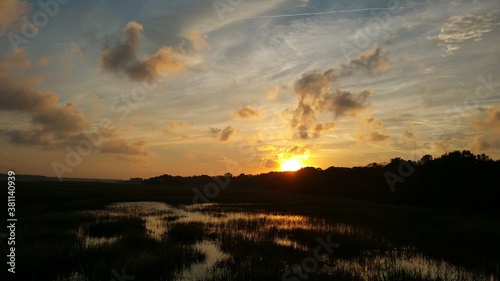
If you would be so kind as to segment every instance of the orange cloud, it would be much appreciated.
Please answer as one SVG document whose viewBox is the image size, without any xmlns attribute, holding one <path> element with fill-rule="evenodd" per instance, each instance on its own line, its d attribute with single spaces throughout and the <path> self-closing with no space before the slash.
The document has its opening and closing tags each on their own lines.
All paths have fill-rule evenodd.
<svg viewBox="0 0 500 281">
<path fill-rule="evenodd" d="M 190 40 L 193 45 L 194 49 L 198 51 L 205 51 L 210 50 L 210 47 L 207 41 L 207 36 L 203 34 L 196 30 L 191 30 L 186 36 L 186 38 Z"/>
<path fill-rule="evenodd" d="M 486 118 L 483 120 L 473 120 L 472 122 L 473 126 L 477 129 L 482 129 L 492 131 L 497 134 L 500 134 L 500 106 L 496 106 L 490 108 L 486 110 Z"/>
<path fill-rule="evenodd" d="M 0 35 L 4 34 L 7 30 L 9 26 L 17 21 L 24 15 L 28 14 L 30 10 L 30 4 L 24 1 L 14 0 L 2 0 L 0 3 Z"/>
</svg>

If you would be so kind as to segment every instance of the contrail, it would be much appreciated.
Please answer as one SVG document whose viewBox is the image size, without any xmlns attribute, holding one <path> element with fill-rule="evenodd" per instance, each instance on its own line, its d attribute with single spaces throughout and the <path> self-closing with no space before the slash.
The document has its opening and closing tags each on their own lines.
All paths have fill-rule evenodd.
<svg viewBox="0 0 500 281">
<path fill-rule="evenodd" d="M 230 17 L 227 18 L 231 19 L 239 20 L 244 19 L 251 19 L 270 18 L 289 17 L 304 16 L 319 15 L 330 14 L 343 13 L 347 13 L 365 11 L 386 10 L 391 9 L 389 8 L 365 8 L 361 9 L 343 10 L 330 11 L 320 12 L 300 13 L 292 14 L 270 15 L 259 16 L 249 17 L 240 17 L 238 18 Z M 406 9 L 406 7 L 401 7 L 402 9 Z"/>
<path fill-rule="evenodd" d="M 74 43 L 58 43 L 60 44 L 55 44 L 39 45 L 28 45 L 22 47 L 24 48 L 45 48 L 50 47 L 65 46 L 69 46 L 73 44 Z"/>
</svg>

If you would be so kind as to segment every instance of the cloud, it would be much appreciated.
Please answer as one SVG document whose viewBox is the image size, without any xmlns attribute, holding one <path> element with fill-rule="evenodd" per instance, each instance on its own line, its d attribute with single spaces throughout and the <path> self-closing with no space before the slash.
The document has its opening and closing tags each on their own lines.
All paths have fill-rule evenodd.
<svg viewBox="0 0 500 281">
<path fill-rule="evenodd" d="M 230 125 L 223 130 L 222 131 L 220 136 L 220 140 L 221 142 L 225 142 L 229 140 L 234 133 L 235 131 Z"/>
<path fill-rule="evenodd" d="M 310 154 L 310 150 L 309 146 L 304 145 L 300 144 L 296 144 L 298 145 L 286 146 L 279 148 L 271 146 L 262 147 L 258 150 L 268 153 L 266 156 L 262 157 L 261 161 L 261 165 L 266 168 L 274 169 L 279 167 L 283 162 L 290 159 L 295 158 L 307 159 Z"/>
<path fill-rule="evenodd" d="M 260 117 L 260 113 L 256 110 L 254 109 L 250 106 L 244 106 L 236 111 L 235 114 L 236 116 L 241 118 L 248 119 L 252 118 L 255 119 L 259 119 Z"/>
<path fill-rule="evenodd" d="M 280 90 L 282 88 L 278 85 L 273 88 L 268 89 L 268 93 L 267 98 L 271 100 L 273 100 L 277 98 Z"/>
<path fill-rule="evenodd" d="M 441 155 L 442 154 L 446 153 L 451 151 L 451 147 L 450 143 L 446 142 L 437 142 L 434 144 L 436 152 Z"/>
<path fill-rule="evenodd" d="M 209 128 L 209 135 L 213 137 L 218 138 L 220 142 L 224 142 L 229 141 L 230 138 L 234 135 L 235 131 L 231 126 L 228 126 L 222 130 L 218 128 Z"/>
<path fill-rule="evenodd" d="M 351 60 L 347 65 L 341 65 L 341 76 L 349 76 L 357 72 L 365 72 L 371 75 L 378 75 L 385 72 L 391 68 L 391 64 L 386 56 L 382 55 L 381 50 L 378 44 L 373 44 L 375 45 L 371 49 L 361 53 L 359 58 Z"/>
<path fill-rule="evenodd" d="M 402 133 L 402 135 L 405 139 L 409 140 L 413 140 L 415 138 L 415 134 L 409 130 L 408 129 L 404 129 Z"/>
<path fill-rule="evenodd" d="M 33 122 L 36 124 L 41 124 L 44 131 L 53 132 L 64 133 L 77 132 L 83 130 L 87 126 L 87 122 L 85 117 L 82 111 L 78 110 L 73 104 L 67 104 L 61 107 L 56 107 L 37 113 L 33 116 Z"/>
<path fill-rule="evenodd" d="M 288 121 L 290 126 L 294 131 L 294 137 L 298 137 L 302 139 L 307 139 L 312 137 L 316 138 L 331 130 L 335 125 L 333 120 L 324 122 L 318 121 L 319 115 L 323 113 L 331 113 L 333 118 L 348 117 L 354 117 L 362 111 L 370 107 L 368 99 L 373 93 L 367 90 L 356 93 L 338 89 L 334 89 L 335 83 L 343 78 L 359 74 L 367 74 L 371 76 L 378 75 L 390 69 L 390 64 L 388 58 L 382 54 L 381 50 L 377 43 L 371 49 L 361 53 L 359 58 L 351 60 L 348 64 L 344 64 L 339 68 L 331 68 L 324 72 L 315 70 L 304 73 L 294 84 L 294 93 L 297 99 L 297 108 L 289 108 L 282 113 Z"/>
<path fill-rule="evenodd" d="M 363 91 L 357 94 L 353 94 L 347 91 L 338 91 L 338 90 L 334 93 L 326 96 L 324 105 L 327 111 L 333 112 L 336 117 L 341 117 L 347 115 L 354 117 L 359 112 L 367 108 L 367 99 L 373 94 L 369 91 Z"/>
<path fill-rule="evenodd" d="M 45 111 L 55 107 L 58 100 L 58 96 L 51 92 L 41 93 L 40 91 L 25 84 L 14 81 L 0 76 L 0 110 L 16 111 L 33 113 Z"/>
<path fill-rule="evenodd" d="M 166 125 L 166 127 L 163 132 L 166 133 L 168 133 L 173 131 L 187 126 L 188 124 L 186 122 L 182 121 L 174 121 L 176 122 L 171 122 Z"/>
<path fill-rule="evenodd" d="M 100 152 L 103 153 L 115 154 L 136 155 L 145 155 L 148 153 L 145 151 L 146 145 L 146 141 L 142 140 L 138 140 L 130 142 L 125 139 L 118 137 L 113 138 L 105 140 L 100 147 Z"/>
<path fill-rule="evenodd" d="M 368 143 L 377 143 L 387 141 L 391 138 L 387 133 L 382 121 L 376 119 L 372 117 L 368 118 L 364 118 L 358 125 L 358 126 L 366 130 L 362 133 L 358 133 L 357 137 L 358 141 Z"/>
<path fill-rule="evenodd" d="M 429 39 L 437 41 L 444 50 L 444 56 L 451 55 L 461 48 L 464 42 L 469 40 L 478 41 L 482 40 L 484 34 L 492 31 L 494 25 L 499 25 L 496 22 L 496 17 L 489 13 L 484 15 L 474 15 L 470 14 L 464 15 L 458 15 L 450 17 L 444 24 L 441 29 L 440 34 L 434 37 L 429 37 Z"/>
<path fill-rule="evenodd" d="M 4 56 L 0 62 L 0 74 L 3 76 L 10 74 L 14 71 L 19 70 L 23 71 L 31 68 L 32 66 L 31 60 L 27 56 L 26 51 L 22 48 L 18 48 L 13 52 Z"/>
<path fill-rule="evenodd" d="M 42 92 L 35 88 L 30 86 L 29 80 L 21 79 L 15 81 L 8 76 L 5 70 L 10 68 L 13 72 L 19 69 L 31 69 L 32 65 L 25 53 L 21 48 L 16 54 L 5 57 L 0 62 L 0 110 L 7 111 L 15 111 L 29 114 L 32 118 L 32 124 L 35 126 L 39 125 L 42 128 L 35 128 L 26 131 L 14 130 L 6 131 L 10 141 L 14 143 L 29 145 L 38 145 L 47 146 L 55 141 L 60 142 L 71 134 L 82 130 L 89 125 L 84 114 L 84 113 L 71 104 L 67 104 L 63 106 L 57 105 L 59 97 L 55 94 L 51 92 Z"/>
<path fill-rule="evenodd" d="M 485 140 L 484 140 L 482 136 L 474 136 L 472 142 L 467 145 L 468 149 L 472 151 L 473 152 L 483 152 L 487 150 L 491 147 L 490 143 Z"/>
<path fill-rule="evenodd" d="M 30 10 L 30 4 L 24 1 L 14 0 L 2 0 L 0 3 L 0 35 L 5 34 L 9 26 L 17 21 L 24 15 L 28 14 Z"/>
<path fill-rule="evenodd" d="M 280 163 L 271 159 L 264 159 L 262 165 L 266 168 L 275 169 L 279 167 L 280 167 Z"/>
<path fill-rule="evenodd" d="M 145 79 L 152 79 L 165 72 L 176 72 L 186 67 L 184 60 L 185 53 L 181 44 L 178 48 L 168 47 L 162 47 L 154 54 L 145 59 L 140 60 L 137 55 L 139 43 L 143 26 L 135 21 L 131 21 L 126 26 L 123 32 L 125 37 L 125 40 L 107 48 L 101 52 L 100 61 L 102 70 L 126 75 L 130 79 L 136 81 L 141 81 Z"/>
<path fill-rule="evenodd" d="M 210 47 L 207 41 L 207 36 L 203 34 L 196 30 L 191 30 L 186 36 L 187 39 L 192 43 L 195 50 L 200 51 L 205 51 L 210 50 Z"/>
<path fill-rule="evenodd" d="M 15 130 L 7 131 L 6 133 L 9 138 L 9 141 L 13 143 L 26 145 L 30 146 L 33 145 L 50 146 L 52 139 L 52 135 L 44 131 L 37 129 L 29 131 L 25 131 Z"/>
<path fill-rule="evenodd" d="M 486 109 L 486 118 L 483 120 L 473 120 L 472 122 L 473 126 L 477 129 L 489 130 L 494 132 L 495 133 L 500 135 L 500 106 L 497 106 Z"/>
</svg>

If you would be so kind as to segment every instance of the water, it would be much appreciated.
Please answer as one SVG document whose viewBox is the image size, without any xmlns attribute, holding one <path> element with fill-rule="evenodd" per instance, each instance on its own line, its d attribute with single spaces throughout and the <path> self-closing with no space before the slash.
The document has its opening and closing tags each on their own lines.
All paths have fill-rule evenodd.
<svg viewBox="0 0 500 281">
<path fill-rule="evenodd" d="M 289 275 L 302 278 L 288 280 L 303 280 L 306 273 L 310 281 L 316 277 L 335 276 L 346 273 L 354 280 L 392 280 L 399 278 L 403 280 L 409 277 L 428 280 L 494 280 L 493 276 L 487 276 L 479 272 L 471 272 L 442 260 L 426 256 L 412 245 L 397 245 L 383 238 L 375 237 L 370 231 L 342 223 L 333 224 L 321 219 L 312 217 L 263 212 L 244 212 L 240 205 L 199 204 L 180 209 L 160 202 L 124 202 L 110 205 L 104 210 L 85 212 L 85 216 L 92 216 L 96 222 L 110 222 L 124 218 L 141 220 L 144 233 L 153 240 L 159 242 L 171 239 L 185 243 L 204 254 L 204 260 L 183 265 L 181 269 L 175 269 L 174 280 L 222 280 L 228 276 L 238 278 L 239 274 L 254 274 L 254 276 L 269 276 L 286 280 L 283 273 L 289 270 Z M 93 237 L 84 231 L 86 225 L 82 225 L 76 232 L 84 248 L 110 246 L 124 238 L 121 234 L 98 237 Z M 322 248 L 319 240 L 337 242 L 340 247 L 331 253 Z M 313 257 L 316 249 L 320 249 L 320 259 Z M 311 266 L 307 267 L 303 260 L 307 260 Z M 273 269 L 277 272 L 265 272 Z M 194 232 L 198 234 L 190 238 Z"/>
</svg>

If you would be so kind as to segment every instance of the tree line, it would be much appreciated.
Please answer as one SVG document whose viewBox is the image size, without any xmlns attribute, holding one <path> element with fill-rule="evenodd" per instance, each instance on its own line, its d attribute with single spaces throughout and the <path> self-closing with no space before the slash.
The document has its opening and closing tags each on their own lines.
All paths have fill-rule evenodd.
<svg viewBox="0 0 500 281">
<path fill-rule="evenodd" d="M 475 155 L 468 150 L 447 153 L 435 159 L 430 155 L 424 155 L 419 161 L 405 160 L 397 157 L 386 163 L 372 163 L 368 165 L 348 168 L 344 167 L 330 167 L 324 170 L 319 168 L 306 167 L 294 172 L 272 172 L 253 175 L 241 174 L 237 176 L 226 174 L 226 178 L 230 176 L 229 187 L 241 187 L 343 197 L 388 203 L 460 209 L 466 211 L 491 211 L 500 212 L 500 206 L 497 202 L 500 195 L 500 160 L 494 160 L 485 154 Z M 183 187 L 202 187 L 214 179 L 206 175 L 186 177 L 165 175 L 144 180 L 142 184 L 150 184 Z"/>
</svg>

